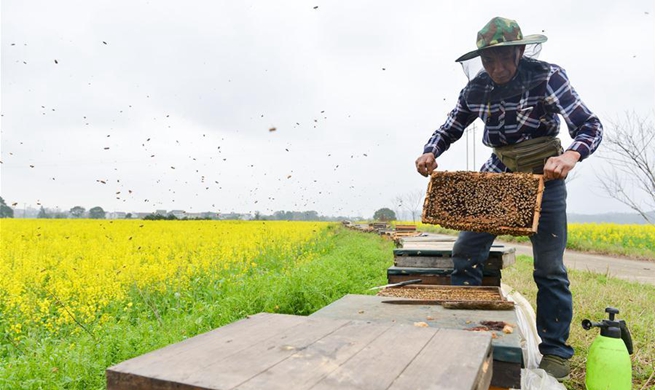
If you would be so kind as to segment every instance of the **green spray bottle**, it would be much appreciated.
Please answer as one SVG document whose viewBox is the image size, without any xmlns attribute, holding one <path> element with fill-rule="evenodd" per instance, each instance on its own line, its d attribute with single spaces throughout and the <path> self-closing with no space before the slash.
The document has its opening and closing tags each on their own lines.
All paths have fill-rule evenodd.
<svg viewBox="0 0 655 390">
<path fill-rule="evenodd" d="M 608 307 L 604 311 L 609 314 L 609 319 L 605 319 L 598 323 L 586 319 L 582 321 L 582 327 L 586 330 L 596 327 L 600 328 L 600 335 L 595 338 L 588 352 L 586 367 L 586 375 L 585 382 L 587 390 L 630 390 L 632 386 L 632 370 L 630 356 L 633 352 L 633 346 L 630 333 L 624 320 L 615 320 L 615 315 L 619 313 L 619 309 Z"/>
</svg>

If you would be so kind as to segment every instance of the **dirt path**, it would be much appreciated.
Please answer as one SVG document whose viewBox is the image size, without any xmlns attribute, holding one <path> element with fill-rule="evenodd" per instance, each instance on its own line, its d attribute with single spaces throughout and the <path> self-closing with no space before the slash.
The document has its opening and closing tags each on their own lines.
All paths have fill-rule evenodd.
<svg viewBox="0 0 655 390">
<path fill-rule="evenodd" d="M 653 262 L 634 260 L 618 257 L 599 255 L 566 250 L 564 257 L 564 261 L 567 268 L 579 270 L 586 270 L 598 273 L 608 274 L 608 275 L 626 280 L 652 284 L 655 285 L 655 263 Z M 532 246 L 518 243 L 508 243 L 502 242 L 503 245 L 516 247 L 516 254 L 532 256 Z"/>
<path fill-rule="evenodd" d="M 610 276 L 620 278 L 625 280 L 651 284 L 655 285 L 655 262 L 642 261 L 610 256 L 592 254 L 570 250 L 566 250 L 564 257 L 565 264 L 568 269 L 585 270 L 598 273 L 606 274 Z M 516 247 L 516 255 L 524 255 L 533 256 L 531 244 L 496 241 L 495 243 L 511 247 Z M 442 240 L 455 240 L 454 236 L 430 233 L 423 233 Z"/>
</svg>

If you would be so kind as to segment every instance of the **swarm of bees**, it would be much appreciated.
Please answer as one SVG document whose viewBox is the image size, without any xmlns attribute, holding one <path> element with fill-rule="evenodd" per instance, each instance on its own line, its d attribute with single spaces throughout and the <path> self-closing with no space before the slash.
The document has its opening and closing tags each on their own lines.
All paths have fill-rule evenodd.
<svg viewBox="0 0 655 390">
<path fill-rule="evenodd" d="M 463 231 L 486 232 L 497 235 L 529 236 L 536 233 L 544 184 L 542 176 L 525 173 L 492 173 L 457 171 L 453 172 L 435 172 L 431 175 L 423 210 L 422 219 L 423 223 L 437 224 L 443 227 Z"/>
</svg>

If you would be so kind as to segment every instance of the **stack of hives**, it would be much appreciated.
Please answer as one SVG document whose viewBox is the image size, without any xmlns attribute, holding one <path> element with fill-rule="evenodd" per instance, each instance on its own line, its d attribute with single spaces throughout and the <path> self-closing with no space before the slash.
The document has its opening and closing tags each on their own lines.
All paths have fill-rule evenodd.
<svg viewBox="0 0 655 390">
<path fill-rule="evenodd" d="M 388 283 L 396 283 L 408 280 L 421 279 L 423 285 L 451 285 L 451 274 L 454 269 L 452 255 L 453 241 L 449 242 L 435 242 L 430 245 L 426 242 L 419 248 L 413 248 L 409 247 L 394 249 L 394 265 L 387 269 L 387 275 Z M 515 248 L 498 245 L 493 245 L 487 258 L 480 266 L 482 270 L 482 286 L 500 286 L 502 269 L 511 266 L 515 261 Z"/>
<path fill-rule="evenodd" d="M 492 233 L 497 235 L 508 234 L 517 236 L 534 234 L 537 230 L 541 201 L 544 185 L 542 176 L 522 173 L 441 172 L 434 172 L 431 176 L 424 205 L 422 219 L 424 223 L 436 224 L 449 229 Z"/>
<path fill-rule="evenodd" d="M 402 237 L 406 237 L 415 236 L 418 234 L 416 227 L 416 225 L 398 224 L 397 224 L 392 232 L 392 238 L 395 242 L 396 241 Z"/>
<path fill-rule="evenodd" d="M 389 228 L 389 224 L 386 222 L 373 222 L 370 226 L 379 231 L 385 230 Z"/>
<path fill-rule="evenodd" d="M 364 224 L 360 223 L 353 223 L 351 222 L 347 224 L 344 224 L 345 227 L 349 229 L 364 232 L 369 232 L 373 231 L 372 227 L 367 223 Z"/>
</svg>

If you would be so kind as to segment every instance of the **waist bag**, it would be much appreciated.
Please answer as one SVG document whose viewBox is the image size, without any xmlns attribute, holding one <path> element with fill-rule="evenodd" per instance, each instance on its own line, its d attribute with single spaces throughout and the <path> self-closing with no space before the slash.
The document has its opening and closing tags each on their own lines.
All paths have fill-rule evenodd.
<svg viewBox="0 0 655 390">
<path fill-rule="evenodd" d="M 545 163 L 548 158 L 562 154 L 563 150 L 559 138 L 553 136 L 549 137 L 540 137 L 524 141 L 516 144 L 497 147 L 492 150 L 505 166 L 514 172 L 532 173 L 539 174 L 543 173 L 543 168 Z"/>
</svg>

